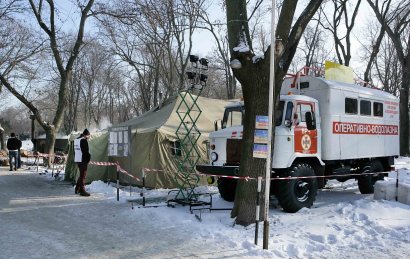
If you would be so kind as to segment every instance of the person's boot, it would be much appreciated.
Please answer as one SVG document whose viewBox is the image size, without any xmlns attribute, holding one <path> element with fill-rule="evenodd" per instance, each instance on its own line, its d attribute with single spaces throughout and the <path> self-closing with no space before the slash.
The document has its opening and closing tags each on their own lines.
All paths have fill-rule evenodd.
<svg viewBox="0 0 410 259">
<path fill-rule="evenodd" d="M 80 190 L 78 186 L 76 184 L 75 190 L 75 194 L 79 194 Z"/>
<path fill-rule="evenodd" d="M 83 188 L 83 190 L 80 190 L 79 192 L 81 196 L 90 196 L 90 193 L 86 192 Z"/>
</svg>

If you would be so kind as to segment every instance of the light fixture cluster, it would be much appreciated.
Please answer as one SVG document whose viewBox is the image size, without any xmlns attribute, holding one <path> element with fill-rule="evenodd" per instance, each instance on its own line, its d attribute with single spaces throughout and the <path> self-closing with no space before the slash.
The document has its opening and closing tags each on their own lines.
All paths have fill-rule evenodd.
<svg viewBox="0 0 410 259">
<path fill-rule="evenodd" d="M 208 75 L 203 72 L 208 70 L 208 60 L 205 58 L 199 58 L 198 56 L 194 55 L 189 55 L 189 57 L 191 64 L 191 71 L 186 71 L 187 78 L 189 82 L 189 89 L 194 89 L 201 90 L 206 86 L 207 78 L 208 80 Z"/>
</svg>

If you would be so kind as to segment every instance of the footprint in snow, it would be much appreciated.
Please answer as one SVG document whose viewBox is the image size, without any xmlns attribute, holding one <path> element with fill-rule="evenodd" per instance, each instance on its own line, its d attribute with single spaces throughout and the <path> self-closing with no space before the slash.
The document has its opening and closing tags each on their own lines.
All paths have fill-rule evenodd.
<svg viewBox="0 0 410 259">
<path fill-rule="evenodd" d="M 331 234 L 330 234 L 326 236 L 326 240 L 328 244 L 336 244 L 337 242 L 337 237 L 335 235 Z"/>
<path fill-rule="evenodd" d="M 309 233 L 309 238 L 312 240 L 316 242 L 323 243 L 324 243 L 324 237 L 320 235 L 310 234 Z"/>
<path fill-rule="evenodd" d="M 298 257 L 299 256 L 299 252 L 298 248 L 294 245 L 292 244 L 288 244 L 290 245 L 287 245 L 285 249 L 289 257 L 290 256 L 292 258 Z"/>
</svg>

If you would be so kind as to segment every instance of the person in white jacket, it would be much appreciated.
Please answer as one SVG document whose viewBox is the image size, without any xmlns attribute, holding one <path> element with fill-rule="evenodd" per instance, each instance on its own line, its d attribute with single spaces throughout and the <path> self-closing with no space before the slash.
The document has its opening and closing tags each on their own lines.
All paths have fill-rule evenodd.
<svg viewBox="0 0 410 259">
<path fill-rule="evenodd" d="M 77 164 L 80 172 L 80 175 L 77 181 L 75 189 L 75 194 L 79 194 L 82 196 L 90 196 L 90 195 L 85 189 L 85 179 L 87 174 L 87 170 L 88 164 L 91 160 L 91 156 L 89 152 L 88 140 L 90 137 L 90 133 L 86 128 L 81 135 L 80 136 L 80 137 L 74 140 L 74 147 L 75 155 L 74 160 Z"/>
</svg>

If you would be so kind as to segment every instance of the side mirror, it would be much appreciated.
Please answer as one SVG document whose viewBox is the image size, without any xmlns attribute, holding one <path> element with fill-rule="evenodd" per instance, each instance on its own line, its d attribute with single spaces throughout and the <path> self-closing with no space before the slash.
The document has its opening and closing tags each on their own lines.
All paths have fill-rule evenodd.
<svg viewBox="0 0 410 259">
<path fill-rule="evenodd" d="M 292 122 L 289 120 L 285 120 L 284 123 L 285 126 L 290 128 L 292 126 Z"/>
<path fill-rule="evenodd" d="M 316 124 L 314 119 L 313 118 L 312 112 L 307 112 L 305 113 L 307 129 L 310 130 L 315 130 L 316 128 Z"/>
</svg>

